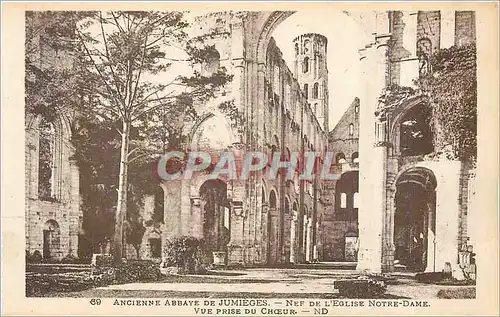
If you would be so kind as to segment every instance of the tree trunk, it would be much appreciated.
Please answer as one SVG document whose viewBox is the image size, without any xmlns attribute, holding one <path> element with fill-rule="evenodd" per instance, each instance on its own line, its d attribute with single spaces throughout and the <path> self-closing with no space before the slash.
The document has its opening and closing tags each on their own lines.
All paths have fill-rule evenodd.
<svg viewBox="0 0 500 317">
<path fill-rule="evenodd" d="M 118 190 L 117 206 L 116 210 L 115 221 L 114 246 L 114 259 L 116 264 L 120 264 L 122 262 L 123 252 L 123 224 L 125 219 L 127 207 L 128 179 L 128 157 L 129 141 L 130 123 L 123 119 L 122 125 L 123 123 L 121 146 L 120 166 Z"/>
</svg>

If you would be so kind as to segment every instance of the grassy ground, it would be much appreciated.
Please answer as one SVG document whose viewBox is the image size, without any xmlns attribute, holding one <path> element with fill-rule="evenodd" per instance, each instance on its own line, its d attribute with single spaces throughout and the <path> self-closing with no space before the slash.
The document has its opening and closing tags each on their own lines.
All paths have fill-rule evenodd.
<svg viewBox="0 0 500 317">
<path fill-rule="evenodd" d="M 102 289 L 90 289 L 85 291 L 64 293 L 49 293 L 44 295 L 43 297 L 60 297 L 83 298 L 154 298 L 305 298 L 330 299 L 343 298 L 335 293 L 279 293 L 269 292 L 265 293 L 249 292 L 233 292 L 229 293 L 221 292 L 186 292 L 164 291 L 140 290 L 124 290 Z M 381 299 L 405 299 L 409 297 L 398 296 L 389 294 L 386 294 L 376 298 Z"/>
<path fill-rule="evenodd" d="M 100 297 L 105 298 L 123 298 L 127 297 L 142 298 L 258 298 L 310 298 L 327 299 L 340 298 L 338 293 L 323 291 L 325 285 L 332 285 L 335 280 L 357 276 L 352 271 L 338 270 L 279 269 L 248 269 L 237 271 L 213 271 L 206 275 L 175 275 L 165 276 L 151 283 L 151 289 L 118 289 L 110 287 L 94 288 L 72 292 L 52 291 L 42 294 L 34 295 L 40 297 L 67 297 L 90 298 Z M 421 299 L 458 299 L 475 298 L 475 287 L 467 286 L 447 286 L 419 283 L 414 278 L 401 276 L 397 278 L 388 285 L 386 294 L 378 298 L 387 299 L 410 298 Z M 186 283 L 191 284 L 215 284 L 216 291 L 208 292 L 206 287 L 197 290 L 195 285 L 189 292 L 185 289 L 181 290 L 171 286 L 176 284 L 181 285 Z M 308 285 L 309 292 L 285 292 L 275 289 L 276 283 L 283 285 L 287 284 L 294 288 L 298 285 Z M 261 288 L 249 288 L 249 284 L 263 284 Z M 161 284 L 169 284 L 167 291 Z M 323 286 L 322 290 L 318 292 L 319 286 Z M 139 283 L 147 286 L 150 283 Z M 235 288 L 234 284 L 242 286 Z M 225 284 L 233 284 L 227 285 L 225 290 Z"/>
<path fill-rule="evenodd" d="M 476 288 L 474 287 L 465 287 L 461 288 L 447 289 L 442 289 L 438 291 L 437 297 L 441 299 L 475 299 L 476 297 Z"/>
</svg>

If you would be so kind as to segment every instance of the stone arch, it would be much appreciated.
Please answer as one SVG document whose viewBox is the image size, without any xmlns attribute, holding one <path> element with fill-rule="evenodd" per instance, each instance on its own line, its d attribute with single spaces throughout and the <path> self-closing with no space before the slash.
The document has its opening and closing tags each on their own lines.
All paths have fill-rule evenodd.
<svg viewBox="0 0 500 317">
<path fill-rule="evenodd" d="M 308 73 L 309 71 L 310 59 L 309 57 L 305 57 L 303 61 L 302 68 L 302 72 L 304 73 Z"/>
<path fill-rule="evenodd" d="M 274 187 L 270 190 L 269 197 L 269 207 L 272 208 L 278 208 L 278 197 L 276 189 Z"/>
<path fill-rule="evenodd" d="M 289 214 L 291 212 L 291 208 L 290 199 L 289 195 L 285 195 L 284 200 L 284 212 L 285 214 Z"/>
<path fill-rule="evenodd" d="M 344 153 L 342 152 L 340 152 L 336 154 L 335 158 L 335 162 L 336 164 L 340 164 L 345 163 L 346 159 L 346 157 Z"/>
<path fill-rule="evenodd" d="M 314 83 L 313 88 L 313 98 L 318 99 L 319 97 L 319 83 L 315 82 L 317 83 Z"/>
<path fill-rule="evenodd" d="M 391 232 L 390 233 L 391 245 L 394 245 L 394 260 L 412 270 L 422 271 L 427 267 L 435 266 L 435 253 L 434 246 L 436 234 L 436 203 L 437 181 L 435 174 L 430 168 L 420 165 L 417 163 L 407 165 L 399 171 L 390 187 L 389 193 L 390 223 Z"/>
<path fill-rule="evenodd" d="M 197 146 L 193 142 L 195 141 L 196 133 L 198 133 L 201 127 L 210 120 L 215 119 L 215 118 L 223 124 L 227 133 L 224 137 L 227 137 L 227 143 L 231 144 L 235 143 L 236 139 L 233 129 L 227 119 L 226 116 L 216 109 L 212 109 L 200 115 L 200 117 L 193 126 L 190 131 L 188 135 L 188 139 L 187 146 L 192 150 L 196 150 Z"/>
<path fill-rule="evenodd" d="M 66 172 L 67 164 L 73 152 L 73 146 L 71 143 L 71 127 L 69 118 L 64 114 L 57 113 L 52 116 L 36 115 L 27 115 L 27 134 L 31 134 L 34 142 L 32 147 L 28 150 L 36 161 L 38 168 L 31 169 L 31 175 L 30 177 L 35 185 L 32 193 L 32 197 L 37 199 L 61 201 L 66 199 L 62 186 L 64 174 Z M 42 131 L 41 125 L 49 125 L 53 128 L 50 138 L 47 138 L 48 135 Z M 42 153 L 43 149 L 47 150 L 44 156 Z M 46 177 L 42 177 L 40 173 L 44 173 Z M 41 186 L 47 187 L 42 190 Z M 43 133 L 47 137 L 42 137 Z"/>
<path fill-rule="evenodd" d="M 49 219 L 49 220 L 45 222 L 43 229 L 43 250 L 42 254 L 44 259 L 54 259 L 60 257 L 61 249 L 61 240 L 60 242 L 61 236 L 60 227 L 57 221 L 53 219 Z"/>
<path fill-rule="evenodd" d="M 220 61 L 221 57 L 219 52 L 214 46 L 210 52 L 210 56 L 208 56 L 207 60 L 202 65 L 202 75 L 207 76 L 209 76 L 218 71 L 220 67 Z"/>
<path fill-rule="evenodd" d="M 279 24 L 294 13 L 294 11 L 274 11 L 270 13 L 267 13 L 267 15 L 264 19 L 264 22 L 260 30 L 259 36 L 257 42 L 255 54 L 257 58 L 258 63 L 262 63 L 265 64 L 266 58 L 267 48 L 273 32 Z"/>
<path fill-rule="evenodd" d="M 416 107 L 425 105 L 426 101 L 425 97 L 421 96 L 418 96 L 410 98 L 404 102 L 394 109 L 390 116 L 389 136 L 389 140 L 392 146 L 393 155 L 400 155 L 400 139 L 401 125 L 406 115 Z"/>
<path fill-rule="evenodd" d="M 200 202 L 200 208 L 202 223 L 200 223 L 204 241 L 205 241 L 205 246 L 209 252 L 208 256 L 211 257 L 213 252 L 227 252 L 227 245 L 230 239 L 231 221 L 230 202 L 227 193 L 227 183 L 222 180 L 216 179 L 217 180 L 209 179 L 204 182 L 200 188 L 199 192 Z"/>
<path fill-rule="evenodd" d="M 359 152 L 355 152 L 351 155 L 351 159 L 352 163 L 358 163 L 359 161 Z"/>
</svg>

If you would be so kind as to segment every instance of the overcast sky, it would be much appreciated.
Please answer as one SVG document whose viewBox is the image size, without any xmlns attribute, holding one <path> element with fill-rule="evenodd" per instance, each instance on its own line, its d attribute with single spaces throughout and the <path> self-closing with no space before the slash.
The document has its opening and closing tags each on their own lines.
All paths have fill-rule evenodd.
<svg viewBox="0 0 500 317">
<path fill-rule="evenodd" d="M 329 108 L 330 130 L 332 130 L 342 115 L 360 91 L 358 84 L 359 72 L 359 60 L 358 49 L 365 45 L 363 32 L 357 22 L 345 13 L 339 10 L 319 10 L 298 11 L 279 25 L 273 34 L 278 46 L 283 53 L 284 59 L 292 71 L 294 55 L 293 39 L 297 36 L 306 33 L 320 33 L 328 38 L 327 57 L 327 65 L 329 72 Z"/>
</svg>

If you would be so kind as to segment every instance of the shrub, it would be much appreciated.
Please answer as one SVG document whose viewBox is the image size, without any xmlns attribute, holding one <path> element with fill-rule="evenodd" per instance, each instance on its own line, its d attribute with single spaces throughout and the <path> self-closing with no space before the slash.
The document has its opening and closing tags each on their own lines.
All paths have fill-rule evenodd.
<svg viewBox="0 0 500 317">
<path fill-rule="evenodd" d="M 446 289 L 442 289 L 438 291 L 437 296 L 440 299 L 475 299 L 476 297 L 476 288 L 474 287 L 460 287 L 462 288 Z"/>
<path fill-rule="evenodd" d="M 159 265 L 151 261 L 129 261 L 131 262 L 124 263 L 115 268 L 111 269 L 112 270 L 107 273 L 112 275 L 110 281 L 107 281 L 111 284 L 119 284 L 135 282 L 150 282 L 159 280 L 161 276 Z"/>
<path fill-rule="evenodd" d="M 34 263 L 41 263 L 43 259 L 42 255 L 39 250 L 35 250 L 31 256 L 29 257 L 29 261 L 27 262 Z"/>
<path fill-rule="evenodd" d="M 60 262 L 60 263 L 67 264 L 77 264 L 84 263 L 84 261 L 75 256 L 71 254 L 67 254 Z"/>
<path fill-rule="evenodd" d="M 334 282 L 335 288 L 339 290 L 340 295 L 349 298 L 378 298 L 385 293 L 387 288 L 384 282 L 368 278 L 359 278 L 357 279 L 353 279 L 339 280 Z"/>
<path fill-rule="evenodd" d="M 203 239 L 199 239 L 191 236 L 184 236 L 178 237 L 166 241 L 164 253 L 164 266 L 169 267 L 175 267 L 179 268 L 180 273 L 189 274 L 198 274 L 205 273 L 207 268 L 209 265 L 208 257 L 204 248 L 204 243 Z"/>
<path fill-rule="evenodd" d="M 415 279 L 419 282 L 426 283 L 434 283 L 442 281 L 445 277 L 443 272 L 426 272 L 422 273 L 418 273 L 415 275 Z"/>
</svg>

